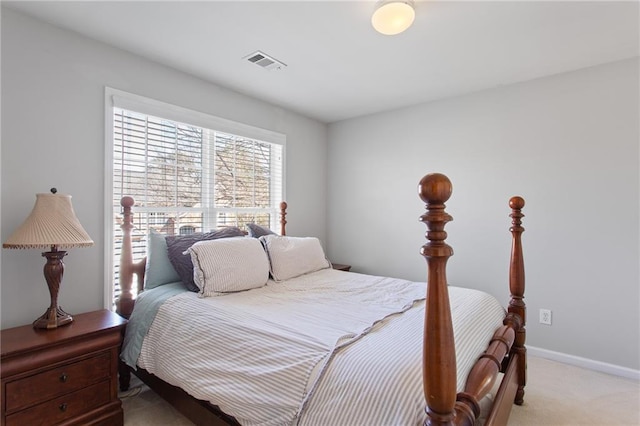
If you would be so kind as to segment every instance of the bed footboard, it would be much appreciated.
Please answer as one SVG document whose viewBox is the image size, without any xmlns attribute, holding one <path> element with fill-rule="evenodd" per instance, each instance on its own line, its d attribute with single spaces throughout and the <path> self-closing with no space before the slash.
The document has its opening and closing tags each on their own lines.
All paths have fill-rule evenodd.
<svg viewBox="0 0 640 426">
<path fill-rule="evenodd" d="M 452 182 L 444 175 L 436 173 L 424 176 L 419 185 L 419 196 L 426 204 L 426 213 L 419 218 L 427 227 L 426 237 L 429 241 L 420 249 L 428 264 L 428 274 L 423 347 L 423 385 L 427 418 L 424 425 L 473 425 L 481 415 L 479 401 L 490 392 L 501 372 L 505 373 L 486 423 L 490 425 L 506 425 L 512 403 L 521 404 L 523 400 L 526 375 L 524 280 L 524 267 L 520 237 L 524 229 L 521 225 L 523 201 L 522 197 L 514 197 L 510 200 L 512 223 L 512 249 L 510 267 L 510 283 L 511 299 L 503 326 L 496 331 L 487 349 L 474 366 L 469 375 L 463 392 L 456 393 L 457 372 L 454 339 L 446 275 L 446 264 L 454 250 L 445 242 L 447 234 L 443 227 L 453 218 L 445 211 L 445 203 L 452 194 Z"/>
</svg>

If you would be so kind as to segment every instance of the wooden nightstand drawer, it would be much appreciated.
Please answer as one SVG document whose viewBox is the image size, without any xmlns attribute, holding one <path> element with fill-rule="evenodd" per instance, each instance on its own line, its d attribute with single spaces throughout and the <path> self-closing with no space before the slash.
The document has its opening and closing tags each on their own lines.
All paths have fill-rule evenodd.
<svg viewBox="0 0 640 426">
<path fill-rule="evenodd" d="M 0 330 L 0 426 L 60 425 L 71 426 L 121 426 L 123 422 L 123 410 L 117 392 L 119 350 L 126 320 L 111 311 L 102 310 L 75 315 L 72 323 L 50 330 L 35 329 L 29 325 Z"/>
<path fill-rule="evenodd" d="M 6 426 L 43 425 L 49 425 L 56 424 L 84 413 L 108 403 L 110 399 L 110 382 L 106 380 L 70 394 L 65 395 L 42 403 L 12 415 L 7 416 L 6 421 Z"/>
<path fill-rule="evenodd" d="M 108 351 L 97 356 L 62 366 L 11 382 L 6 383 L 6 409 L 8 413 L 78 390 L 101 380 L 109 380 L 111 355 Z"/>
</svg>

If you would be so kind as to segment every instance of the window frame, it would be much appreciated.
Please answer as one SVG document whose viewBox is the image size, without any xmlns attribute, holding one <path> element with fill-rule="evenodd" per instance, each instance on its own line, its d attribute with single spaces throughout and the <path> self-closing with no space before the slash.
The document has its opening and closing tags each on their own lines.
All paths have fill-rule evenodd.
<svg viewBox="0 0 640 426">
<path fill-rule="evenodd" d="M 121 108 L 153 116 L 160 117 L 242 137 L 282 145 L 282 169 L 281 184 L 282 200 L 286 200 L 286 135 L 281 133 L 237 122 L 168 103 L 105 86 L 105 159 L 104 210 L 105 223 L 104 230 L 105 247 L 104 258 L 104 308 L 112 310 L 115 291 L 113 270 L 114 270 L 113 242 L 114 224 L 111 219 L 113 214 L 113 165 L 114 131 L 113 108 Z"/>
</svg>

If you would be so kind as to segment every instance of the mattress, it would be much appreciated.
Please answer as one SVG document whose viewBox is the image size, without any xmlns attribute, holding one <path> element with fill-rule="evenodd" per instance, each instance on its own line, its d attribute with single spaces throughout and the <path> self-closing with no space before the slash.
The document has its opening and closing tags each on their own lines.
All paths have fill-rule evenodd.
<svg viewBox="0 0 640 426">
<path fill-rule="evenodd" d="M 192 292 L 182 292 L 167 299 L 159 308 L 143 340 L 137 364 L 167 382 L 180 387 L 196 398 L 209 401 L 245 425 L 344 425 L 362 424 L 407 425 L 423 423 L 425 405 L 422 387 L 422 348 L 425 284 L 396 279 L 326 269 L 282 282 L 270 281 L 262 288 L 215 297 L 202 298 Z M 457 287 L 449 287 L 456 351 L 459 391 L 463 388 L 466 376 L 504 318 L 504 310 L 496 299 L 486 293 Z"/>
</svg>

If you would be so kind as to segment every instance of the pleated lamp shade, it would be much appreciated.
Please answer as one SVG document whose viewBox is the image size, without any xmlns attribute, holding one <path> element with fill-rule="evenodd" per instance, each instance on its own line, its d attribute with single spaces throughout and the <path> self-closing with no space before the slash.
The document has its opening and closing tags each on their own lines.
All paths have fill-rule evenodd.
<svg viewBox="0 0 640 426">
<path fill-rule="evenodd" d="M 53 194 L 36 194 L 36 204 L 28 217 L 3 244 L 3 248 L 20 249 L 46 249 L 54 246 L 58 248 L 71 248 L 92 246 L 94 242 L 84 229 L 77 218 L 72 205 L 70 195 L 51 193 Z"/>
</svg>

